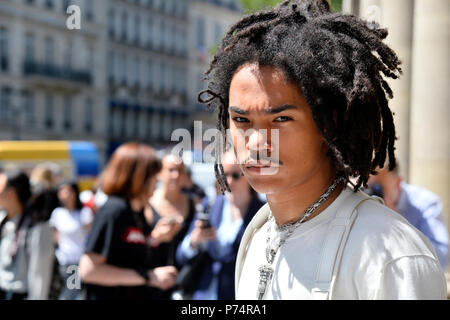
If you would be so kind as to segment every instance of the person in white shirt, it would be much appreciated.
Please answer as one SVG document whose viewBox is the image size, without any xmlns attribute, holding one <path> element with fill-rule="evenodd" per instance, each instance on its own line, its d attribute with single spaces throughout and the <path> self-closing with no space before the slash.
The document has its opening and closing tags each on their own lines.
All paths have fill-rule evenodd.
<svg viewBox="0 0 450 320">
<path fill-rule="evenodd" d="M 62 205 L 54 210 L 51 215 L 50 224 L 54 231 L 54 236 L 57 247 L 55 254 L 60 268 L 60 275 L 63 281 L 62 289 L 59 300 L 72 300 L 81 298 L 81 288 L 76 278 L 78 274 L 78 266 L 80 258 L 84 251 L 85 244 L 90 227 L 93 221 L 93 213 L 91 209 L 82 205 L 79 195 L 79 189 L 76 182 L 68 181 L 60 184 L 58 191 L 58 197 Z"/>
<path fill-rule="evenodd" d="M 236 263 L 235 286 L 237 299 L 446 299 L 446 282 L 437 257 L 429 241 L 403 218 L 376 200 L 357 190 L 365 185 L 374 169 L 386 163 L 391 171 L 395 166 L 395 128 L 388 100 L 392 92 L 382 75 L 396 79 L 401 72 L 399 58 L 383 41 L 388 32 L 351 14 L 331 13 L 327 0 L 295 0 L 283 2 L 274 8 L 250 14 L 232 26 L 224 38 L 207 72 L 208 88 L 200 93 L 199 101 L 219 109 L 218 127 L 224 135 L 228 132 L 243 173 L 254 189 L 266 195 L 268 203 L 260 209 L 248 226 L 241 242 Z M 219 184 L 223 190 L 229 189 L 219 159 L 215 167 Z M 356 183 L 349 187 L 350 178 L 356 178 Z"/>
</svg>

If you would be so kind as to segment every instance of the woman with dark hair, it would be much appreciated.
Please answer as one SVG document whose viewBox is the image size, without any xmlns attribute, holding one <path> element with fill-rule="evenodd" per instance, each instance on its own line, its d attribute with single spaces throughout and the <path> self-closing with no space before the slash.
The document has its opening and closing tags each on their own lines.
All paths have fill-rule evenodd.
<svg viewBox="0 0 450 320">
<path fill-rule="evenodd" d="M 47 299 L 49 291 L 52 271 L 54 250 L 50 226 L 35 212 L 33 205 L 34 201 L 28 176 L 19 170 L 14 170 L 0 174 L 0 300 L 20 300 L 24 299 L 33 300 Z"/>
<path fill-rule="evenodd" d="M 83 207 L 79 197 L 79 189 L 77 183 L 73 181 L 67 181 L 60 184 L 58 191 L 58 198 L 62 205 L 54 210 L 51 215 L 50 222 L 54 232 L 54 240 L 57 245 L 56 256 L 59 266 L 59 273 L 63 283 L 62 290 L 59 297 L 60 300 L 72 300 L 80 298 L 81 288 L 76 286 L 71 286 L 67 281 L 71 275 L 75 272 L 78 267 L 80 258 L 83 253 L 87 235 L 93 220 L 93 213 L 91 209 L 87 207 Z"/>
<path fill-rule="evenodd" d="M 146 145 L 137 143 L 127 143 L 118 148 L 112 156 L 101 178 L 101 189 L 109 197 L 104 205 L 100 207 L 95 216 L 93 226 L 87 242 L 86 249 L 80 260 L 80 273 L 82 281 L 86 284 L 86 299 L 143 299 L 151 296 L 151 290 L 147 287 L 154 287 L 165 290 L 173 286 L 177 273 L 176 268 L 172 266 L 155 267 L 152 257 L 152 243 L 160 241 L 152 238 L 152 231 L 144 216 L 144 209 L 155 188 L 156 182 L 156 175 L 161 169 L 161 162 L 157 157 L 154 149 Z"/>
</svg>

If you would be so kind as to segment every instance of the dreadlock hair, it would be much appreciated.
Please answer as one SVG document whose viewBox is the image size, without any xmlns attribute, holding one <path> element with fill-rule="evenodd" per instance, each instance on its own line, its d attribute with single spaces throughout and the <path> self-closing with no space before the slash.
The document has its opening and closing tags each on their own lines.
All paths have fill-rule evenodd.
<svg viewBox="0 0 450 320">
<path fill-rule="evenodd" d="M 395 168 L 394 143 L 396 139 L 393 115 L 388 105 L 388 98 L 393 98 L 393 93 L 383 76 L 395 79 L 402 73 L 400 66 L 401 62 L 394 51 L 382 42 L 388 35 L 387 29 L 379 29 L 376 24 L 367 22 L 353 15 L 330 12 L 329 3 L 325 0 L 286 0 L 272 9 L 264 10 L 249 14 L 233 25 L 224 37 L 205 75 L 208 85 L 207 89 L 200 92 L 198 96 L 199 102 L 207 104 L 209 108 L 218 108 L 218 121 L 217 126 L 224 136 L 229 124 L 229 115 L 228 111 L 230 83 L 235 72 L 243 65 L 249 63 L 256 63 L 260 66 L 271 66 L 282 70 L 287 80 L 298 86 L 309 105 L 315 122 L 328 147 L 327 156 L 331 157 L 336 170 L 349 181 L 350 176 L 356 178 L 355 193 L 361 185 L 367 186 L 369 175 L 375 173 L 374 168 L 383 167 L 388 152 L 390 170 Z M 218 157 L 215 166 L 216 177 L 222 192 L 229 189 L 223 174 L 223 168 Z"/>
</svg>

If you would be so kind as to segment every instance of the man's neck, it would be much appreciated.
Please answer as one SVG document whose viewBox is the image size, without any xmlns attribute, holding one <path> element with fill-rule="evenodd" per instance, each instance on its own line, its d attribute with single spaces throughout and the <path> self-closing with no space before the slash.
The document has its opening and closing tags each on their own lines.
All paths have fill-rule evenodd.
<svg viewBox="0 0 450 320">
<path fill-rule="evenodd" d="M 321 195 L 328 189 L 335 179 L 335 171 L 333 170 L 326 172 L 321 172 L 305 181 L 304 183 L 297 185 L 287 190 L 284 190 L 278 193 L 267 194 L 267 200 L 278 227 L 290 222 L 297 221 L 302 217 L 306 209 L 320 198 Z M 336 188 L 325 202 L 305 221 L 307 221 L 318 215 L 328 207 L 339 195 L 343 189 L 343 184 L 339 184 Z"/>
</svg>

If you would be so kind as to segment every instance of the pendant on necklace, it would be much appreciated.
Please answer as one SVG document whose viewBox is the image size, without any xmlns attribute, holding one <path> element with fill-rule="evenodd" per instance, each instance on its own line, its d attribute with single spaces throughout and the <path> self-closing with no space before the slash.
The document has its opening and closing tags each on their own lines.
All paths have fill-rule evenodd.
<svg viewBox="0 0 450 320">
<path fill-rule="evenodd" d="M 266 264 L 267 265 L 260 266 L 258 270 L 259 270 L 260 274 L 259 275 L 259 283 L 257 293 L 258 300 L 262 300 L 266 291 L 268 285 L 271 280 L 274 271 L 272 267 L 270 265 Z"/>
</svg>

